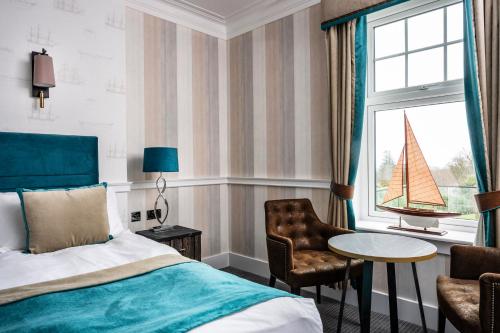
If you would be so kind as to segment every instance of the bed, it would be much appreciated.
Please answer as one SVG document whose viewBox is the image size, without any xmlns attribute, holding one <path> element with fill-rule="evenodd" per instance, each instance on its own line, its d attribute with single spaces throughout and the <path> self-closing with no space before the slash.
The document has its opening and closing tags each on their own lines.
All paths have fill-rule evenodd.
<svg viewBox="0 0 500 333">
<path fill-rule="evenodd" d="M 73 247 L 41 254 L 29 254 L 0 245 L 0 331 L 80 331 L 83 327 L 87 331 L 204 332 L 322 332 L 322 325 L 314 301 L 255 284 L 182 257 L 175 249 L 134 234 L 128 230 L 115 230 L 112 239 L 104 243 Z M 97 138 L 93 137 L 8 133 L 0 133 L 0 160 L 9 162 L 0 164 L 0 192 L 9 192 L 17 188 L 74 187 L 98 183 Z M 106 280 L 94 280 L 89 284 L 82 284 L 87 278 L 120 271 L 124 267 L 135 267 L 139 270 Z M 145 263 L 151 267 L 142 271 Z M 0 216 L 0 233 L 2 226 L 2 216 Z"/>
</svg>

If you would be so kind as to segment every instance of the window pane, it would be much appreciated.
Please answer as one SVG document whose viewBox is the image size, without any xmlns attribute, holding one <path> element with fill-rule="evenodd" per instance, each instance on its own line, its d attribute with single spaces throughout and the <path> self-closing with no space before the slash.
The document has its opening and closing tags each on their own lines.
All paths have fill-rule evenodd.
<svg viewBox="0 0 500 333">
<path fill-rule="evenodd" d="M 463 79 L 463 70 L 464 66 L 463 59 L 463 43 L 459 43 L 455 44 L 448 45 L 447 54 L 448 61 L 447 66 L 447 80 Z"/>
<path fill-rule="evenodd" d="M 468 136 L 463 134 L 468 132 L 464 102 L 442 104 L 409 108 L 405 110 L 401 109 L 375 112 L 375 133 L 376 137 L 375 158 L 376 172 L 376 204 L 381 204 L 390 182 L 392 173 L 404 146 L 404 111 L 405 111 L 421 150 L 435 180 L 448 207 L 436 208 L 442 210 L 462 213 L 464 219 L 477 219 L 478 215 L 473 195 L 477 192 L 470 145 Z M 406 203 L 405 195 L 386 203 L 391 206 L 404 207 Z M 437 209 L 428 206 L 424 208 Z"/>
<path fill-rule="evenodd" d="M 382 26 L 375 28 L 375 57 L 378 58 L 382 57 L 396 54 L 401 53 L 405 51 L 405 42 L 404 21 L 399 21 L 393 23 Z"/>
<path fill-rule="evenodd" d="M 444 81 L 444 54 L 443 47 L 442 47 L 414 53 L 408 55 L 408 86 L 414 86 Z"/>
<path fill-rule="evenodd" d="M 458 40 L 463 38 L 463 6 L 462 2 L 452 6 L 447 7 L 447 40 L 450 41 Z"/>
<path fill-rule="evenodd" d="M 440 9 L 413 17 L 408 19 L 408 46 L 409 50 L 414 50 L 426 47 L 443 43 L 444 39 L 444 22 L 443 24 L 444 16 L 444 9 Z"/>
<path fill-rule="evenodd" d="M 397 56 L 399 57 L 390 58 L 376 61 L 375 66 L 375 91 L 382 91 L 401 88 L 405 88 L 405 60 L 404 56 Z"/>
</svg>

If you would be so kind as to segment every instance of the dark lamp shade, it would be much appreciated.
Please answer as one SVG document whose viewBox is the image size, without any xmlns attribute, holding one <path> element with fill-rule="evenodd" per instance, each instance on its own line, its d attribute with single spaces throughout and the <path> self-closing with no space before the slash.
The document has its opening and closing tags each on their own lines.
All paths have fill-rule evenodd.
<svg viewBox="0 0 500 333">
<path fill-rule="evenodd" d="M 178 157 L 177 148 L 165 147 L 150 147 L 144 149 L 143 172 L 179 172 Z"/>
<path fill-rule="evenodd" d="M 55 87 L 55 80 L 54 75 L 53 62 L 51 56 L 39 54 L 34 56 L 34 63 L 33 86 L 47 88 L 51 87 Z"/>
</svg>

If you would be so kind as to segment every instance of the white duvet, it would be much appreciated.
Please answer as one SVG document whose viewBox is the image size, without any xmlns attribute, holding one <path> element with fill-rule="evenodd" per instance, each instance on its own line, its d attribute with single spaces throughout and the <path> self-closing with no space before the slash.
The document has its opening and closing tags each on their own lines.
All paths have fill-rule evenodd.
<svg viewBox="0 0 500 333">
<path fill-rule="evenodd" d="M 172 253 L 179 254 L 176 250 L 127 231 L 124 231 L 108 243 L 69 248 L 55 252 L 34 255 L 22 253 L 18 251 L 10 251 L 0 254 L 0 290 L 35 283 L 47 281 L 95 271 L 112 267 L 160 255 Z M 217 333 L 254 332 L 288 333 L 322 332 L 322 323 L 315 305 L 313 299 L 283 297 L 275 299 L 255 305 L 244 310 L 195 328 L 192 332 L 198 333 L 219 332 Z"/>
</svg>

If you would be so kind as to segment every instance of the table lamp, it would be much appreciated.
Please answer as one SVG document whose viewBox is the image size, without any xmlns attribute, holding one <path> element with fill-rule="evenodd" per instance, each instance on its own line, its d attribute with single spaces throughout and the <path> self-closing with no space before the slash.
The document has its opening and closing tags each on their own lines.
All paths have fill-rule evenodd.
<svg viewBox="0 0 500 333">
<path fill-rule="evenodd" d="M 166 187 L 166 181 L 163 176 L 163 172 L 179 172 L 178 161 L 178 157 L 177 148 L 165 147 L 149 147 L 144 149 L 143 172 L 160 172 L 160 174 L 156 181 L 156 186 L 158 193 L 154 206 L 154 213 L 157 220 L 160 224 L 160 226 L 152 228 L 154 232 L 161 232 L 172 228 L 172 226 L 164 225 L 169 212 L 169 206 L 165 195 Z M 167 211 L 162 219 L 157 213 L 157 209 L 160 199 L 163 199 Z"/>
</svg>

